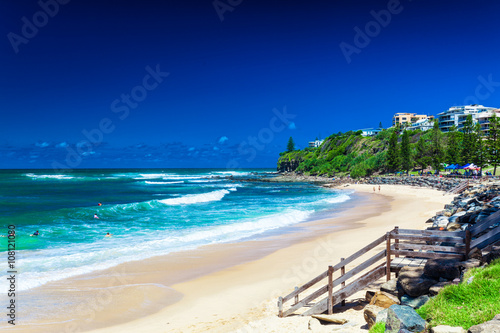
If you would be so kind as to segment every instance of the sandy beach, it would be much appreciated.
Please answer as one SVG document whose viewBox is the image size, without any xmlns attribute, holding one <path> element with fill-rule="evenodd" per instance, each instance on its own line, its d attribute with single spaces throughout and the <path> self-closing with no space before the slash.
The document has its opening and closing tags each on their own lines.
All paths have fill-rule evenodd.
<svg viewBox="0 0 500 333">
<path fill-rule="evenodd" d="M 57 302 L 69 297 L 72 305 L 48 317 L 42 316 L 32 323 L 15 327 L 10 331 L 21 332 L 73 332 L 90 331 L 95 333 L 114 332 L 293 332 L 300 332 L 307 328 L 308 317 L 277 318 L 276 298 L 290 293 L 295 285 L 300 285 L 325 270 L 328 265 L 351 254 L 394 227 L 424 229 L 426 220 L 452 200 L 451 196 L 433 190 L 400 186 L 383 186 L 380 192 L 373 193 L 373 187 L 368 185 L 352 185 L 343 189 L 356 191 L 363 199 L 361 204 L 346 210 L 340 215 L 333 218 L 305 223 L 304 229 L 292 233 L 268 237 L 260 241 L 251 241 L 232 244 L 219 244 L 142 261 L 122 264 L 111 269 L 47 284 L 25 296 L 31 299 L 42 299 L 44 303 Z M 351 309 L 352 332 L 363 332 L 362 312 Z"/>
</svg>

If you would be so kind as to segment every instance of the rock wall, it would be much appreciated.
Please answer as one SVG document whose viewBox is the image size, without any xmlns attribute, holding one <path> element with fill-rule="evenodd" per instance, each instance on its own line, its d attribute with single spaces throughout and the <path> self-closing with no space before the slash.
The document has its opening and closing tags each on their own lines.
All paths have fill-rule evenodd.
<svg viewBox="0 0 500 333">
<path fill-rule="evenodd" d="M 463 179 L 450 178 L 446 178 L 431 176 L 394 176 L 392 177 L 376 177 L 362 178 L 357 181 L 358 183 L 362 184 L 385 185 L 403 185 L 421 187 L 431 188 L 439 190 L 447 191 L 455 187 L 459 184 L 465 180 Z M 351 182 L 356 182 L 356 181 L 351 181 Z"/>
</svg>

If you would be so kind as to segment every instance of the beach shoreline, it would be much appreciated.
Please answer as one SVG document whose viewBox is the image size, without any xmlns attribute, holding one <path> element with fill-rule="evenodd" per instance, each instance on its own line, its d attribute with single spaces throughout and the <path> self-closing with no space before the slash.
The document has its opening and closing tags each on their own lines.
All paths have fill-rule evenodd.
<svg viewBox="0 0 500 333">
<path fill-rule="evenodd" d="M 397 225 L 410 228 L 422 228 L 426 219 L 442 208 L 452 198 L 434 190 L 400 187 L 391 190 L 389 185 L 373 195 L 372 186 L 366 185 L 347 186 L 368 199 L 363 206 L 352 207 L 334 218 L 304 223 L 298 233 L 304 233 L 304 228 L 310 231 L 306 236 L 287 234 L 273 236 L 268 239 L 228 244 L 209 245 L 195 250 L 121 264 L 111 269 L 55 282 L 44 287 L 42 295 L 54 300 L 67 296 L 69 291 L 81 304 L 58 319 L 43 320 L 33 325 L 19 326 L 12 331 L 27 332 L 73 332 L 82 331 L 103 332 L 201 332 L 205 331 L 228 332 L 264 318 L 276 316 L 276 298 L 292 291 L 294 286 L 306 281 L 325 269 L 329 259 L 319 256 L 320 252 L 331 251 L 336 262 L 340 256 L 346 256 L 383 232 Z M 412 218 L 407 215 L 394 224 L 385 219 L 397 216 L 410 205 L 416 217 Z M 356 242 L 345 244 L 346 240 L 355 238 Z M 72 315 L 80 320 L 70 320 Z"/>
</svg>

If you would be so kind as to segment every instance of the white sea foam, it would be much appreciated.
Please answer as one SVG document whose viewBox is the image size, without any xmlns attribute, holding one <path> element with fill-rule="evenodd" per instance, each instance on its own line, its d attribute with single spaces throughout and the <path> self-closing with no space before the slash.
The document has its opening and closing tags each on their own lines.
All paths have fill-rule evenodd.
<svg viewBox="0 0 500 333">
<path fill-rule="evenodd" d="M 215 171 L 210 173 L 210 174 L 215 175 L 232 176 L 244 176 L 252 174 L 250 172 L 240 171 Z"/>
<path fill-rule="evenodd" d="M 160 203 L 168 205 L 175 205 L 192 204 L 209 202 L 216 201 L 220 201 L 225 195 L 230 193 L 229 191 L 224 189 L 225 190 L 219 190 L 201 194 L 186 195 L 182 197 L 177 198 L 173 198 L 158 200 Z M 236 191 L 236 188 L 228 190 Z"/>
<path fill-rule="evenodd" d="M 146 184 L 160 185 L 177 184 L 184 183 L 184 181 L 145 181 Z"/>
<path fill-rule="evenodd" d="M 313 211 L 304 211 L 292 209 L 282 213 L 270 215 L 256 220 L 204 228 L 204 229 L 197 232 L 191 233 L 183 238 L 187 241 L 209 240 L 213 243 L 233 241 L 262 233 L 268 231 L 305 221 L 307 218 Z"/>
<path fill-rule="evenodd" d="M 345 202 L 351 199 L 351 198 L 348 194 L 344 193 L 340 193 L 342 194 L 338 194 L 338 195 L 331 198 L 324 199 L 325 202 L 330 203 L 332 204 Z"/>
<path fill-rule="evenodd" d="M 29 174 L 25 174 L 24 176 L 36 179 L 57 179 L 61 180 L 66 179 L 72 179 L 76 178 L 72 176 L 57 174 L 59 175 L 38 175 L 31 173 L 27 173 Z"/>
<path fill-rule="evenodd" d="M 214 179 L 191 179 L 187 181 L 190 183 L 206 183 L 219 182 L 224 180 Z"/>
<path fill-rule="evenodd" d="M 137 180 L 144 179 L 158 179 L 163 178 L 167 175 L 163 174 L 139 174 L 135 176 L 134 179 L 139 179 Z"/>
</svg>

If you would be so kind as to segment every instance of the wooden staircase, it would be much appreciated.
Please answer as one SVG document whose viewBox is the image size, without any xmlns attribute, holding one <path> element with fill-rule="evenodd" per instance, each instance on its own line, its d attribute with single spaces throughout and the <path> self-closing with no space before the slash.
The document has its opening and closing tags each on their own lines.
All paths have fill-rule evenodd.
<svg viewBox="0 0 500 333">
<path fill-rule="evenodd" d="M 458 194 L 462 192 L 468 188 L 469 186 L 469 180 L 465 180 L 453 188 L 445 192 L 443 195 L 450 194 Z"/>
<path fill-rule="evenodd" d="M 416 230 L 395 228 L 372 242 L 347 258 L 341 258 L 340 262 L 333 266 L 329 266 L 327 270 L 285 296 L 279 298 L 278 303 L 279 317 L 285 317 L 293 314 L 302 308 L 306 309 L 299 315 L 304 316 L 325 313 L 332 314 L 334 306 L 345 301 L 349 297 L 385 276 L 388 282 L 391 278 L 391 272 L 398 273 L 403 266 L 423 266 L 428 259 L 453 259 L 464 260 L 471 249 L 475 247 L 482 249 L 500 239 L 500 210 L 488 217 L 468 230 L 451 232 L 447 231 Z M 346 272 L 347 265 L 356 265 Z M 285 304 L 293 301 L 286 310 Z"/>
</svg>

